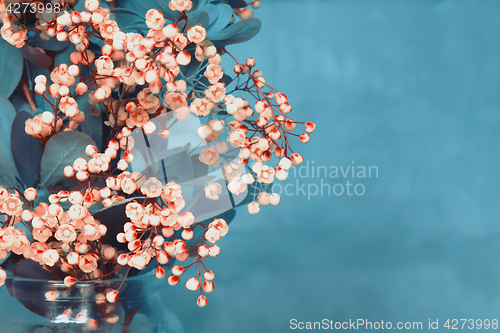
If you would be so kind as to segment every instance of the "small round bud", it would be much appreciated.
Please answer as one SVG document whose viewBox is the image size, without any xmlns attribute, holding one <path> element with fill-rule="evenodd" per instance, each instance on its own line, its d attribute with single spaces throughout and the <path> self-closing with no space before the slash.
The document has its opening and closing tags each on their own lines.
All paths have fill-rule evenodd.
<svg viewBox="0 0 500 333">
<path fill-rule="evenodd" d="M 297 165 L 302 163 L 304 159 L 303 159 L 302 155 L 301 155 L 298 153 L 293 153 L 291 156 L 291 160 L 294 165 Z"/>
<path fill-rule="evenodd" d="M 209 281 L 213 280 L 215 276 L 213 272 L 214 271 L 208 270 L 206 271 L 205 271 L 204 275 L 204 279 Z"/>
<path fill-rule="evenodd" d="M 166 270 L 161 267 L 157 267 L 154 274 L 156 278 L 160 279 L 164 278 L 166 273 L 165 271 Z"/>
<path fill-rule="evenodd" d="M 215 257 L 219 255 L 220 253 L 220 249 L 218 245 L 211 245 L 209 248 L 209 254 L 211 257 Z"/>
<path fill-rule="evenodd" d="M 214 283 L 211 281 L 206 281 L 204 282 L 202 287 L 204 292 L 209 293 L 211 293 L 214 289 Z"/>
<path fill-rule="evenodd" d="M 97 152 L 98 152 L 97 147 L 96 147 L 92 145 L 88 145 L 86 148 L 85 153 L 90 157 L 94 156 Z"/>
<path fill-rule="evenodd" d="M 198 253 L 200 256 L 204 258 L 208 256 L 209 254 L 209 247 L 207 245 L 203 245 L 198 248 Z"/>
<path fill-rule="evenodd" d="M 70 276 L 66 276 L 64 279 L 64 283 L 66 287 L 72 287 L 74 285 L 76 281 L 74 277 Z"/>
<path fill-rule="evenodd" d="M 55 117 L 53 113 L 49 111 L 46 111 L 42 113 L 42 117 L 41 118 L 42 122 L 46 125 L 53 125 Z"/>
<path fill-rule="evenodd" d="M 255 215 L 253 214 L 257 214 L 260 210 L 260 205 L 256 202 L 250 202 L 247 207 L 250 214 Z"/>
<path fill-rule="evenodd" d="M 181 237 L 186 240 L 191 240 L 193 238 L 194 234 L 194 232 L 190 229 L 184 229 L 181 234 Z"/>
<path fill-rule="evenodd" d="M 188 290 L 195 291 L 200 288 L 200 284 L 199 280 L 195 277 L 192 277 L 191 279 L 190 277 L 186 283 L 186 287 Z"/>
<path fill-rule="evenodd" d="M 246 65 L 250 68 L 254 67 L 256 63 L 255 59 L 251 58 L 248 58 L 246 61 Z"/>
<path fill-rule="evenodd" d="M 113 303 L 117 301 L 118 299 L 118 292 L 115 290 L 111 290 L 106 293 L 106 298 L 108 302 Z"/>
<path fill-rule="evenodd" d="M 171 275 L 168 277 L 168 281 L 169 285 L 174 286 L 180 281 L 180 278 L 178 276 L 174 275 Z"/>
<path fill-rule="evenodd" d="M 306 122 L 305 125 L 306 132 L 311 133 L 315 131 L 316 127 L 315 123 L 313 122 Z"/>
<path fill-rule="evenodd" d="M 173 275 L 178 276 L 182 275 L 184 272 L 184 268 L 182 266 L 178 265 L 172 267 L 172 271 Z"/>
<path fill-rule="evenodd" d="M 197 300 L 197 305 L 200 307 L 205 307 L 207 304 L 207 298 L 205 296 L 201 295 L 200 295 Z"/>
<path fill-rule="evenodd" d="M 24 195 L 26 199 L 26 200 L 30 201 L 34 201 L 37 197 L 37 191 L 33 187 L 29 187 L 24 191 Z"/>
</svg>

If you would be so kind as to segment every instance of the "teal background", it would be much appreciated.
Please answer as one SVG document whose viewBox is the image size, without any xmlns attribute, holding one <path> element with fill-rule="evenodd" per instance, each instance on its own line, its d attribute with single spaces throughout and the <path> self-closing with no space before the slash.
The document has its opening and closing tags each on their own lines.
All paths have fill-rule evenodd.
<svg viewBox="0 0 500 333">
<path fill-rule="evenodd" d="M 491 0 L 396 1 L 392 0 L 303 0 L 275 1 L 265 0 L 255 15 L 263 21 L 262 31 L 250 42 L 227 48 L 239 59 L 253 56 L 270 85 L 287 94 L 294 108 L 293 119 L 317 122 L 318 128 L 308 145 L 297 143 L 306 158 L 317 165 L 346 167 L 352 165 L 378 166 L 379 178 L 351 180 L 366 186 L 364 196 L 326 196 L 283 195 L 280 207 L 264 207 L 256 217 L 240 210 L 228 233 L 220 242 L 222 255 L 206 262 L 216 275 L 214 292 L 208 297 L 209 305 L 201 310 L 196 305 L 196 296 L 181 285 L 165 291 L 171 309 L 183 322 L 186 332 L 251 333 L 258 332 L 289 333 L 291 318 L 303 321 L 366 319 L 373 321 L 417 321 L 440 320 L 440 327 L 447 318 L 500 319 L 499 279 L 500 217 L 499 193 L 500 85 L 500 2 Z M 299 179 L 303 184 L 320 184 L 321 179 Z M 345 183 L 346 179 L 324 179 L 328 184 Z"/>
</svg>

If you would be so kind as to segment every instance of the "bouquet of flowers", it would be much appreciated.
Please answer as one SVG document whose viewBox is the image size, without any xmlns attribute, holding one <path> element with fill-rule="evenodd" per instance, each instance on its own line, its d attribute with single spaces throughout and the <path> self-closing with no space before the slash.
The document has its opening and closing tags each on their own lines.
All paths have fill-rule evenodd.
<svg viewBox="0 0 500 333">
<path fill-rule="evenodd" d="M 215 243 L 228 232 L 228 224 L 235 216 L 234 206 L 246 205 L 250 214 L 257 214 L 262 206 L 280 204 L 280 195 L 271 191 L 274 180 L 285 181 L 289 167 L 303 162 L 303 157 L 290 147 L 294 137 L 306 144 L 316 125 L 311 122 L 298 122 L 289 117 L 292 108 L 285 95 L 269 86 L 253 58 L 238 62 L 227 50 L 228 45 L 247 41 L 258 33 L 261 21 L 251 16 L 261 1 L 225 0 L 79 0 L 2 0 L 0 4 L 1 26 L 0 55 L 0 116 L 3 129 L 0 134 L 0 264 L 0 285 L 4 284 L 7 273 L 27 278 L 43 278 L 63 281 L 63 288 L 46 291 L 45 298 L 52 301 L 80 281 L 122 279 L 153 270 L 155 277 L 176 286 L 182 274 L 190 274 L 185 288 L 200 293 L 196 303 L 202 307 L 208 303 L 205 295 L 214 290 L 214 273 L 205 266 L 205 258 L 219 255 L 221 249 Z M 120 296 L 120 287 L 98 294 L 103 302 L 115 303 Z M 220 67 L 223 55 L 235 65 L 229 72 Z"/>
</svg>

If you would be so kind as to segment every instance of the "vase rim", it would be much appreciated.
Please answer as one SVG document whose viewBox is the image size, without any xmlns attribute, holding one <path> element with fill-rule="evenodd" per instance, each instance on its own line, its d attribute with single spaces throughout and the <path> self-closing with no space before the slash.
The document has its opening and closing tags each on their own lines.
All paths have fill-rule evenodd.
<svg viewBox="0 0 500 333">
<path fill-rule="evenodd" d="M 24 282 L 29 283 L 37 283 L 60 284 L 64 284 L 64 281 L 55 279 L 51 280 L 43 279 L 28 278 L 24 277 L 16 276 L 9 272 L 5 280 L 8 281 Z M 75 281 L 75 285 L 100 284 L 104 284 L 122 282 L 124 279 L 122 278 L 113 278 L 111 279 L 100 279 L 80 281 L 79 280 Z M 144 278 L 149 277 L 154 277 L 154 271 L 150 271 L 143 274 L 139 274 L 134 276 L 124 278 L 126 281 L 138 281 Z"/>
</svg>

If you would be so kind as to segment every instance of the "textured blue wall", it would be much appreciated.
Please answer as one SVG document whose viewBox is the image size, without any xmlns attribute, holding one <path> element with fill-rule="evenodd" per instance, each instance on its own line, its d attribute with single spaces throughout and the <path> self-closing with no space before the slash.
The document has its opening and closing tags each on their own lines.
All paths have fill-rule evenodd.
<svg viewBox="0 0 500 333">
<path fill-rule="evenodd" d="M 283 196 L 282 203 L 278 208 L 264 207 L 256 217 L 242 211 L 230 227 L 230 233 L 220 241 L 222 254 L 208 264 L 216 273 L 216 288 L 206 308 L 198 309 L 195 303 L 196 296 L 181 286 L 169 288 L 165 295 L 188 332 L 248 333 L 259 332 L 290 332 L 289 319 L 312 321 L 326 318 L 338 321 L 361 318 L 377 321 L 423 321 L 451 318 L 498 318 L 500 311 L 499 285 L 500 221 L 499 189 L 500 95 L 500 2 L 484 0 L 405 1 L 317 0 L 273 2 L 264 0 L 256 15 L 264 22 L 261 32 L 252 42 L 229 48 L 240 60 L 252 55 L 269 83 L 287 94 L 294 107 L 294 119 L 316 121 L 318 128 L 309 144 L 301 147 L 306 158 L 318 165 L 346 167 L 353 165 L 378 166 L 378 178 L 346 180 L 364 185 L 367 191 L 363 196 L 327 195 L 308 198 L 303 195 Z M 321 179 L 298 179 L 303 184 L 321 184 Z M 322 179 L 327 184 L 346 183 L 341 179 Z"/>
</svg>

